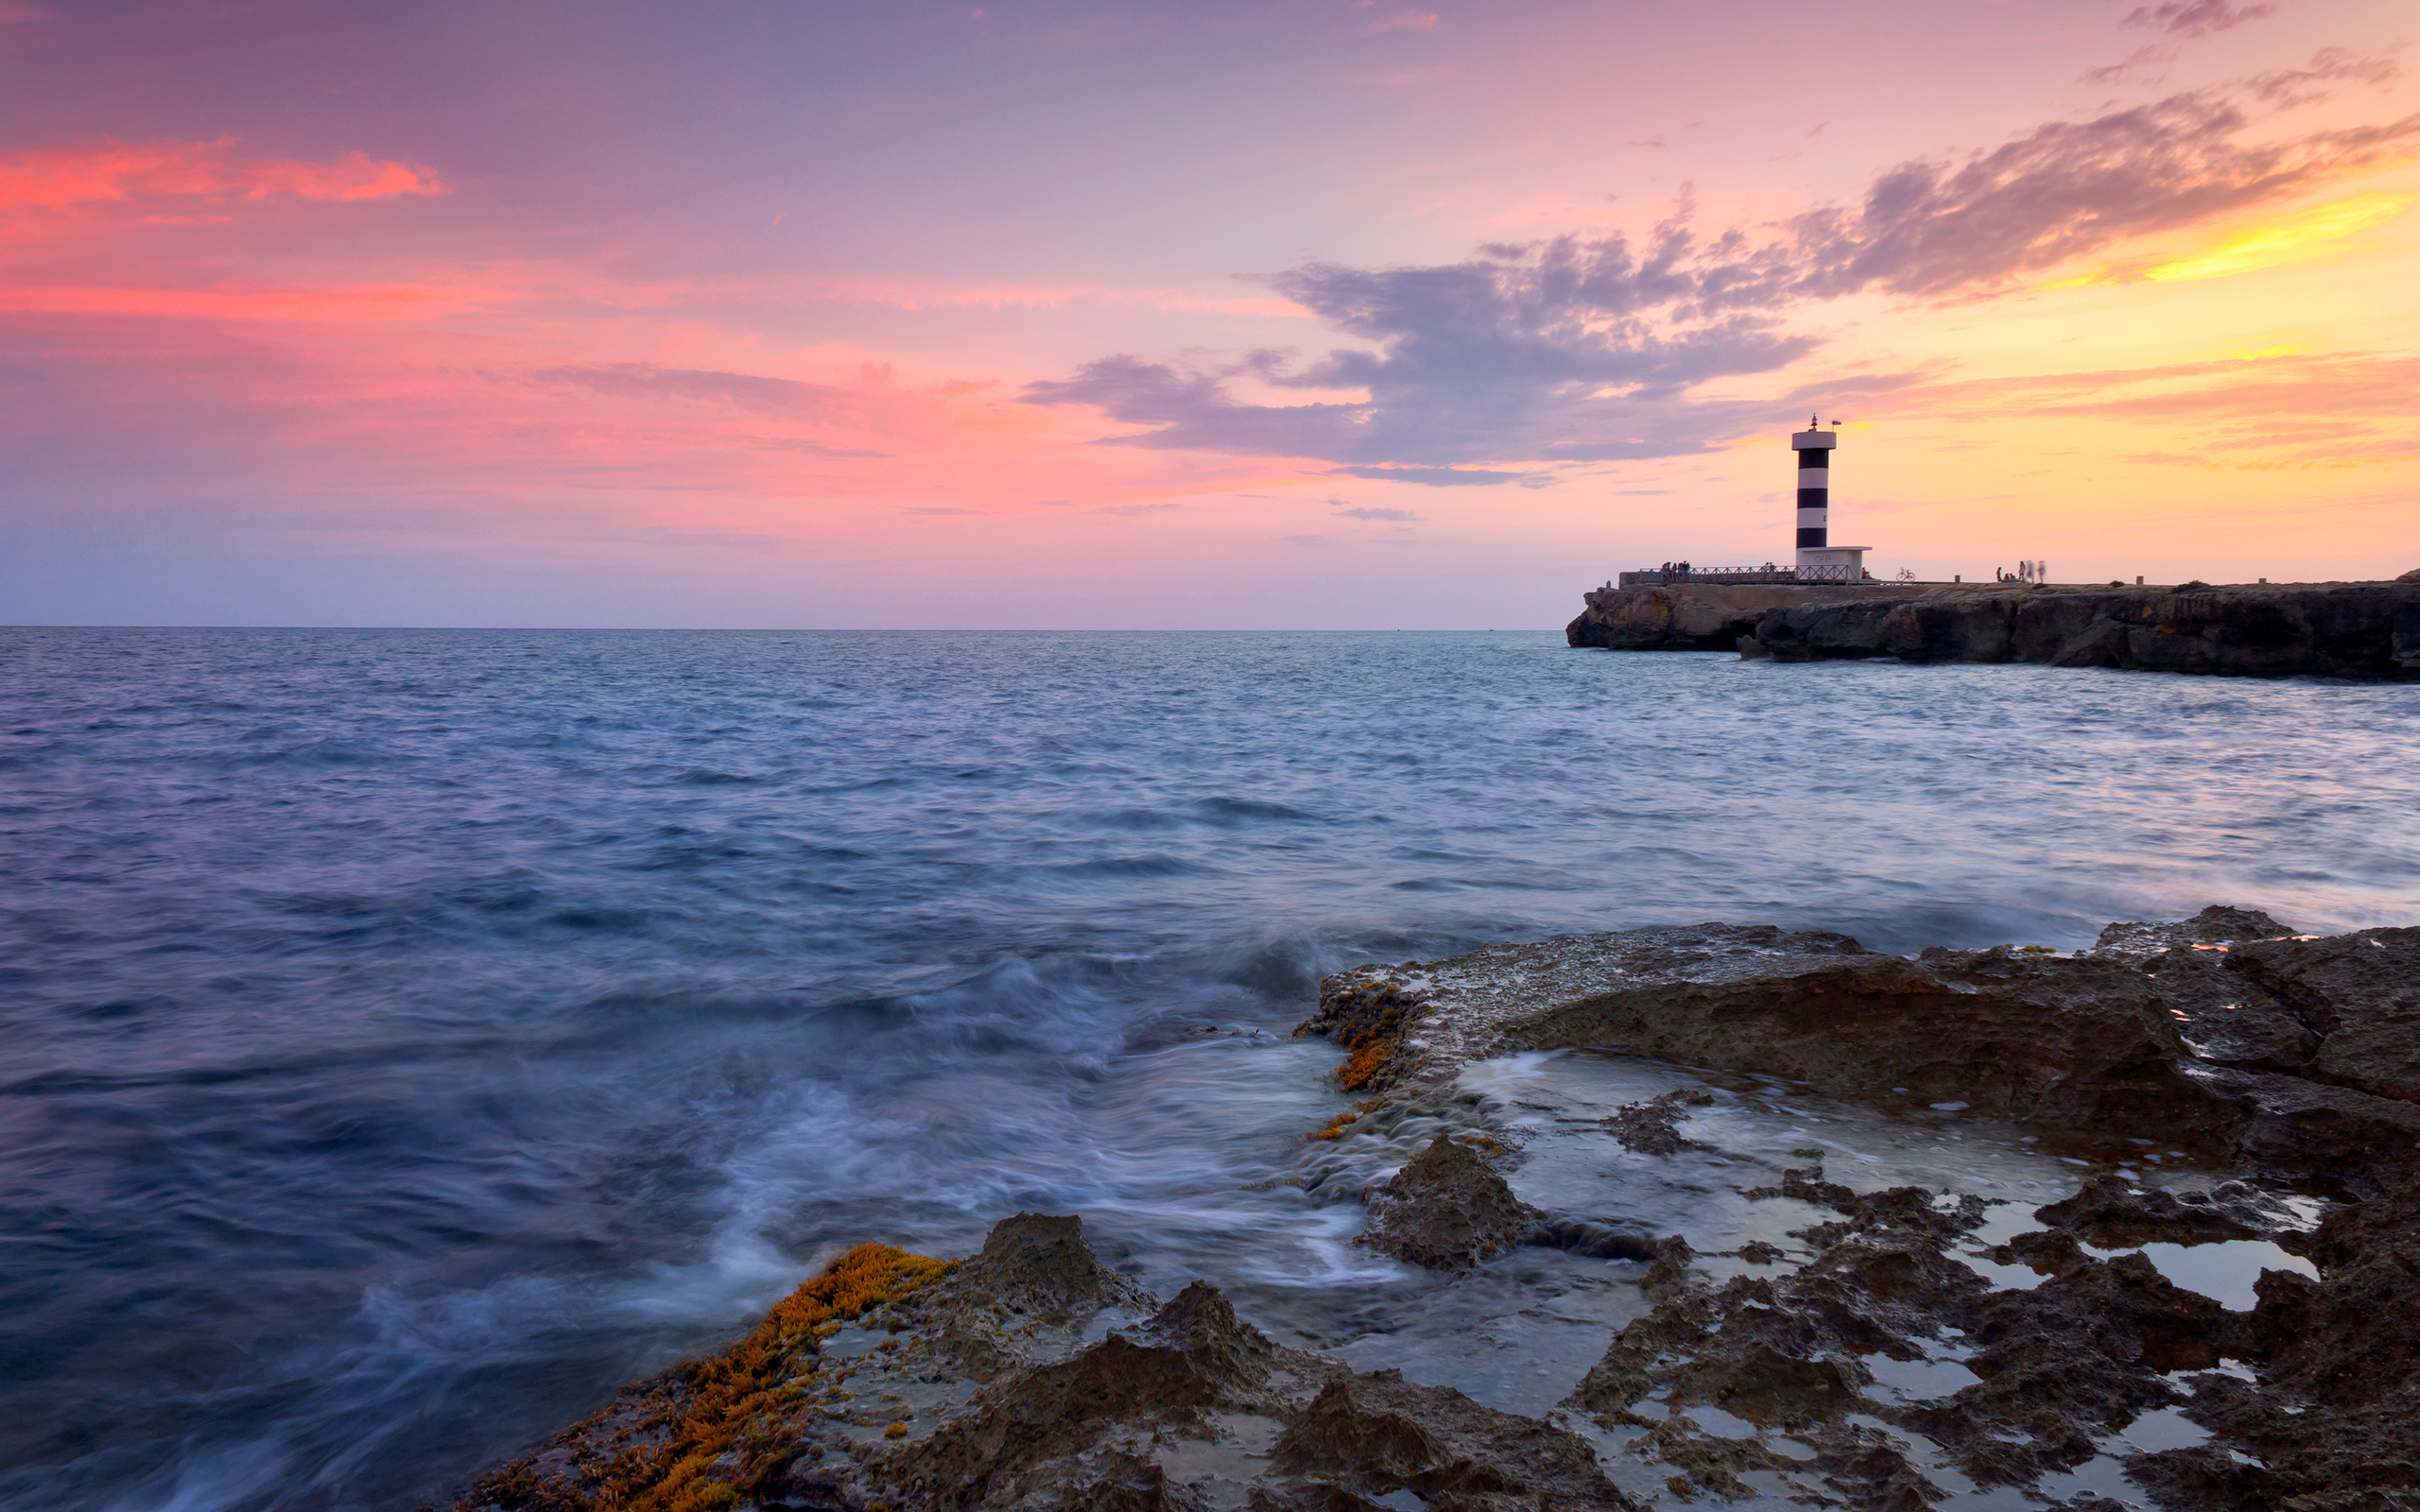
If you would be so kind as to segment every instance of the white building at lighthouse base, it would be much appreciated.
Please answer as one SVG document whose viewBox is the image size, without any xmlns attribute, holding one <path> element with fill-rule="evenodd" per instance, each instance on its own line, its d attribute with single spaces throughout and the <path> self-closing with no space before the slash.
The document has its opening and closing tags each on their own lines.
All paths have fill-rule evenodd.
<svg viewBox="0 0 2420 1512">
<path fill-rule="evenodd" d="M 1866 546 L 1827 546 L 1819 547 L 1800 547 L 1796 555 L 1797 576 L 1806 581 L 1861 581 L 1864 575 L 1864 554 L 1873 548 Z"/>
</svg>

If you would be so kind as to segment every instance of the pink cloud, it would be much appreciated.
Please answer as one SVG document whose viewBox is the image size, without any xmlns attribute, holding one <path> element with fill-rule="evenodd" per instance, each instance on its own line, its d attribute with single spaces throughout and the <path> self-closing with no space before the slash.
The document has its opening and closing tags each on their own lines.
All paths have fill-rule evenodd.
<svg viewBox="0 0 2420 1512">
<path fill-rule="evenodd" d="M 136 143 L 111 141 L 33 149 L 0 158 L 0 210 L 61 209 L 76 205 L 188 198 L 260 200 L 279 197 L 336 202 L 443 194 L 446 188 L 433 169 L 392 160 L 375 159 L 356 149 L 324 162 L 242 157 L 233 137 L 207 142 L 162 141 Z"/>
<path fill-rule="evenodd" d="M 33 313 L 137 318 L 219 321 L 302 321 L 418 320 L 505 303 L 516 297 L 511 291 L 489 287 L 426 284 L 374 284 L 308 287 L 241 285 L 186 288 L 86 284 L 0 283 L 0 309 Z"/>
</svg>

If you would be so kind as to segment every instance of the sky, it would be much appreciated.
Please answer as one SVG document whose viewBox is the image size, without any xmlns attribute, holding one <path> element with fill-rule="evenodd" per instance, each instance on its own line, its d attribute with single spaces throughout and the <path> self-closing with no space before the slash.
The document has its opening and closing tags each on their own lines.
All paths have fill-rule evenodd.
<svg viewBox="0 0 2420 1512">
<path fill-rule="evenodd" d="M 2055 581 L 2379 578 L 2420 563 L 2420 13 L 2399 0 L 1885 0 L 1840 5 L 1246 0 L 1206 5 L 704 0 L 697 4 L 0 2 L 0 623 L 983 628 L 1553 628 L 1615 573 L 1682 558 L 1704 567 L 1790 559 L 1793 428 L 1839 421 L 1831 531 L 1880 576 L 1976 577 L 2039 559 Z"/>
</svg>

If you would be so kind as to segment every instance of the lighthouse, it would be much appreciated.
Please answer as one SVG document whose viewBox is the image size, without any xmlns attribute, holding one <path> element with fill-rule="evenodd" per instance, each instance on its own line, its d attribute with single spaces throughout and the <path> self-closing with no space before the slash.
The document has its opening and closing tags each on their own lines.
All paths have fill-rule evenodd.
<svg viewBox="0 0 2420 1512">
<path fill-rule="evenodd" d="M 1810 416 L 1809 428 L 1790 436 L 1796 461 L 1796 576 L 1802 581 L 1859 581 L 1863 576 L 1863 555 L 1870 547 L 1832 546 L 1827 540 L 1832 455 L 1838 445 L 1838 432 L 1820 429 L 1820 421 Z"/>
</svg>

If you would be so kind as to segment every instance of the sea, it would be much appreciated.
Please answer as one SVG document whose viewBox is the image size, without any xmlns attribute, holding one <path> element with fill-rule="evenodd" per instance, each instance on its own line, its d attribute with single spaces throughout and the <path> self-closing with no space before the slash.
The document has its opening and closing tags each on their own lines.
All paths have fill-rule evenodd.
<svg viewBox="0 0 2420 1512">
<path fill-rule="evenodd" d="M 1326 971 L 1558 934 L 1720 919 L 1843 931 L 1879 951 L 2014 943 L 2085 947 L 2107 920 L 2183 917 L 2213 902 L 2261 907 L 2304 931 L 2411 923 L 2420 912 L 2420 688 L 2011 666 L 1774 662 L 1569 649 L 1554 633 L 936 633 L 22 628 L 0 630 L 0 1506 L 123 1512 L 415 1508 L 609 1400 L 616 1384 L 730 1339 L 825 1258 L 865 1239 L 956 1256 L 1014 1211 L 1079 1212 L 1103 1254 L 1164 1293 L 1203 1276 L 1272 1332 L 1533 1411 L 1566 1388 L 1604 1336 L 1489 1374 L 1471 1340 L 1517 1341 L 1524 1276 L 1619 1320 L 1601 1262 L 1543 1252 L 1488 1281 L 1440 1282 L 1354 1246 L 1361 1211 L 1336 1180 L 1301 1180 L 1306 1132 L 1344 1107 L 1325 1043 L 1290 1038 Z M 1845 1143 L 1914 1144 L 1773 1088 L 1730 1086 L 1719 1116 L 1791 1136 L 1825 1117 Z M 1585 1198 L 1602 1222 L 1686 1227 L 1708 1188 L 1605 1181 Z M 1979 1182 L 2032 1183 L 2027 1150 L 1983 1130 L 1919 1142 Z M 1622 1095 L 1632 1070 L 1534 1059 L 1485 1072 L 1583 1101 Z"/>
</svg>

